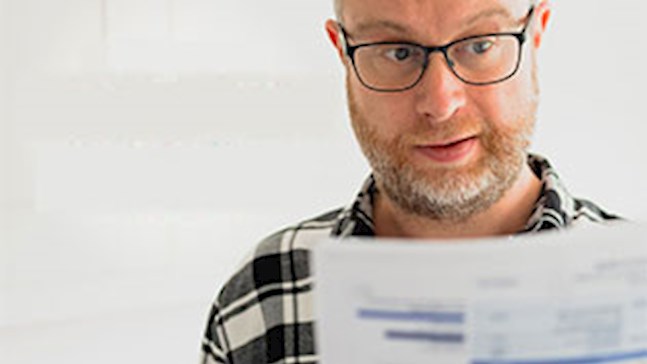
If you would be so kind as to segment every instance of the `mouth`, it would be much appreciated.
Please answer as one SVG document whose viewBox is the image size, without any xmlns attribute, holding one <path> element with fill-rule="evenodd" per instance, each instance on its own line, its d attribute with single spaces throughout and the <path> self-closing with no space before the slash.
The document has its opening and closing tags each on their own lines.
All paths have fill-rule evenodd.
<svg viewBox="0 0 647 364">
<path fill-rule="evenodd" d="M 475 136 L 458 139 L 452 141 L 426 145 L 421 145 L 415 148 L 427 157 L 432 160 L 439 163 L 455 163 L 465 159 L 469 156 L 476 147 L 479 139 Z"/>
</svg>

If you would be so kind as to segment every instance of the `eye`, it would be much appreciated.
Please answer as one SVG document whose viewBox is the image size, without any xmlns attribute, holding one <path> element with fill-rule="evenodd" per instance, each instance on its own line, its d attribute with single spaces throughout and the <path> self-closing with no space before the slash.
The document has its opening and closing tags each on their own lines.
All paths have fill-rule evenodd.
<svg viewBox="0 0 647 364">
<path fill-rule="evenodd" d="M 409 61 L 416 57 L 420 51 L 414 47 L 405 45 L 394 45 L 385 50 L 384 55 L 388 58 L 394 61 L 401 62 Z"/>
<path fill-rule="evenodd" d="M 495 44 L 494 40 L 488 39 L 477 39 L 470 42 L 465 45 L 465 50 L 470 53 L 480 55 L 487 53 Z"/>
<path fill-rule="evenodd" d="M 405 60 L 410 57 L 411 53 L 411 50 L 406 48 L 400 48 L 393 50 L 392 57 L 400 61 Z"/>
</svg>

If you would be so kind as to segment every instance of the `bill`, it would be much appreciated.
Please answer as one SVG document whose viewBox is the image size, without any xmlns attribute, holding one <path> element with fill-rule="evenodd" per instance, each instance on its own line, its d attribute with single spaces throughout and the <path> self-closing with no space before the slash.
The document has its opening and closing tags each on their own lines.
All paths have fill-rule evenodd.
<svg viewBox="0 0 647 364">
<path fill-rule="evenodd" d="M 314 252 L 314 271 L 317 287 L 315 301 L 318 318 L 317 335 L 323 364 L 347 364 L 467 363 L 478 364 L 647 363 L 647 229 L 624 224 L 611 228 L 593 228 L 563 233 L 498 239 L 439 242 L 419 242 L 387 240 L 328 242 L 320 244 Z"/>
</svg>

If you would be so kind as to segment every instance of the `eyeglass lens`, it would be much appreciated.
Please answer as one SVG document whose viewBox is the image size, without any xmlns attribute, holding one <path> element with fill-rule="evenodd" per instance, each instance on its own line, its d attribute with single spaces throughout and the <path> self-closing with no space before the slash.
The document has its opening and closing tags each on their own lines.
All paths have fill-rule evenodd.
<svg viewBox="0 0 647 364">
<path fill-rule="evenodd" d="M 453 44 L 446 51 L 447 63 L 457 77 L 467 83 L 474 84 L 484 84 L 497 82 L 509 77 L 516 71 L 519 61 L 521 41 L 514 35 L 495 35 L 470 38 Z M 424 47 L 416 45 L 403 43 L 404 44 L 374 44 L 358 47 L 354 55 L 354 66 L 362 82 L 369 87 L 380 90 L 397 90 L 410 88 L 418 82 L 427 66 L 429 55 Z"/>
</svg>

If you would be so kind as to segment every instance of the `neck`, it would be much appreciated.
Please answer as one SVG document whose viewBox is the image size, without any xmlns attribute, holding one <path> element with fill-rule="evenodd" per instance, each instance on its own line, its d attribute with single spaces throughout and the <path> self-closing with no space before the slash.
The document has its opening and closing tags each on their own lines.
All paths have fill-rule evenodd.
<svg viewBox="0 0 647 364">
<path fill-rule="evenodd" d="M 504 194 L 502 198 L 489 208 L 461 222 L 450 222 L 426 218 L 403 211 L 397 206 L 383 193 L 376 194 L 374 204 L 375 234 L 379 237 L 397 237 L 431 239 L 439 239 L 464 238 L 514 234 L 522 230 L 525 226 L 541 190 L 541 182 L 534 174 L 528 165 L 524 166 L 519 176 L 511 188 Z"/>
</svg>

